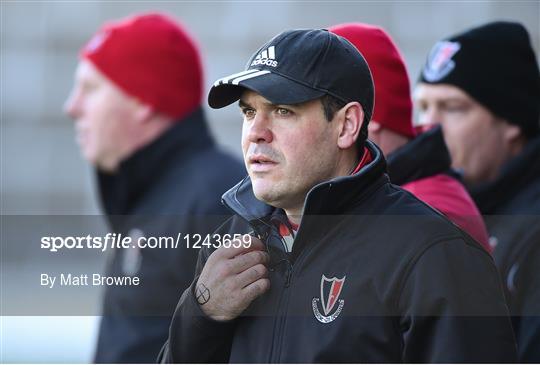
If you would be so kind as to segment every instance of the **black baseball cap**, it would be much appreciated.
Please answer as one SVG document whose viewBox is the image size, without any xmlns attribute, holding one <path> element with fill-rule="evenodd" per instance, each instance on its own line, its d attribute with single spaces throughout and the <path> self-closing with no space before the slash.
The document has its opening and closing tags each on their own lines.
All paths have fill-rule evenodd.
<svg viewBox="0 0 540 365">
<path fill-rule="evenodd" d="M 365 115 L 364 121 L 370 121 L 374 102 L 374 87 L 371 73 L 366 61 L 359 51 L 346 39 L 323 29 L 300 29 L 286 31 L 276 36 L 257 50 L 249 60 L 244 71 L 217 80 L 209 92 L 208 103 L 213 108 L 222 108 L 240 99 L 243 92 L 248 89 L 256 92 L 275 104 L 293 105 L 315 99 L 329 94 L 345 102 L 357 101 L 362 105 Z"/>
</svg>

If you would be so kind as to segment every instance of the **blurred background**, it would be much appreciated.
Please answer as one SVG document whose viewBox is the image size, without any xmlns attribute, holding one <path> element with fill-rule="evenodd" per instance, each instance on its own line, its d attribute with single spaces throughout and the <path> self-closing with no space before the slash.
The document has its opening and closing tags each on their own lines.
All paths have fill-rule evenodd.
<svg viewBox="0 0 540 365">
<path fill-rule="evenodd" d="M 358 21 L 382 26 L 391 34 L 404 55 L 413 86 L 423 62 L 432 45 L 441 38 L 488 21 L 497 20 L 516 20 L 524 24 L 530 33 L 538 57 L 540 50 L 540 1 L 322 1 L 153 1 L 7 1 L 1 0 L 1 24 L 0 107 L 1 111 L 0 152 L 0 207 L 2 216 L 23 215 L 99 215 L 99 208 L 94 195 L 93 171 L 81 158 L 75 141 L 72 122 L 62 113 L 62 106 L 70 91 L 79 49 L 105 21 L 145 11 L 164 11 L 174 16 L 186 25 L 200 45 L 206 70 L 206 91 L 217 78 L 241 70 L 252 53 L 271 37 L 287 28 L 324 28 L 338 23 Z M 65 317 L 12 316 L 2 311 L 1 324 L 0 362 L 91 362 L 98 317 Z M 240 157 L 240 114 L 233 106 L 219 111 L 206 109 L 214 136 L 225 149 Z M 2 259 L 2 286 L 14 284 L 5 277 L 16 278 L 25 267 Z M 7 244 L 2 233 L 2 247 Z"/>
</svg>

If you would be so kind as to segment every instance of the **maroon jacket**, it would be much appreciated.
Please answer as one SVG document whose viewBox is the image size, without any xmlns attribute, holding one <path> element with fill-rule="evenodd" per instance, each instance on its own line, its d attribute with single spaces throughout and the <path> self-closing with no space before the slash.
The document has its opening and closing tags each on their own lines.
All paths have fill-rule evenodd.
<svg viewBox="0 0 540 365">
<path fill-rule="evenodd" d="M 413 140 L 390 154 L 387 161 L 389 175 L 393 183 L 400 186 L 442 213 L 453 222 L 469 234 L 491 253 L 492 249 L 488 242 L 488 235 L 485 223 L 475 203 L 460 180 L 459 174 L 451 169 L 450 156 L 443 137 L 441 128 L 437 127 L 418 136 Z"/>
<path fill-rule="evenodd" d="M 402 188 L 412 193 L 418 198 L 428 204 L 442 213 L 450 220 L 465 231 L 484 247 L 488 252 L 492 253 L 492 248 L 489 244 L 489 240 L 487 230 L 483 219 L 477 207 L 463 185 L 454 177 L 444 174 L 438 174 L 403 184 Z"/>
</svg>

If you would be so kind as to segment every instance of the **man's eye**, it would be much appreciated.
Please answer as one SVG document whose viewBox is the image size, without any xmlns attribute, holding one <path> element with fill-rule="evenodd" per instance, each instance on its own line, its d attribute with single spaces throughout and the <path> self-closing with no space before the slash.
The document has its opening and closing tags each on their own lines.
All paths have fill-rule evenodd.
<svg viewBox="0 0 540 365">
<path fill-rule="evenodd" d="M 255 111 L 253 109 L 249 108 L 243 108 L 242 111 L 243 115 L 248 119 L 250 119 L 254 117 L 255 115 Z"/>
<path fill-rule="evenodd" d="M 291 114 L 291 111 L 287 109 L 283 108 L 278 108 L 276 111 L 278 115 L 282 116 L 286 116 Z"/>
<path fill-rule="evenodd" d="M 95 87 L 91 84 L 86 83 L 88 84 L 83 84 L 81 88 L 81 90 L 83 93 L 87 93 L 91 92 L 94 88 Z"/>
<path fill-rule="evenodd" d="M 426 112 L 428 108 L 428 105 L 425 103 L 421 103 L 421 102 L 416 104 L 416 107 L 419 112 Z"/>
<path fill-rule="evenodd" d="M 447 105 L 446 107 L 446 111 L 452 113 L 459 113 L 464 112 L 468 109 L 465 106 L 461 105 Z"/>
</svg>

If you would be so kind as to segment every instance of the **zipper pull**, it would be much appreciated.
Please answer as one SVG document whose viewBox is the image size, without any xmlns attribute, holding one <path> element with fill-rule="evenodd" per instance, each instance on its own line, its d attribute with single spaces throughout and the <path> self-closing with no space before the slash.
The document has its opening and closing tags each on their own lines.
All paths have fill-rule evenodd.
<svg viewBox="0 0 540 365">
<path fill-rule="evenodd" d="M 290 285 L 292 277 L 292 266 L 290 262 L 288 260 L 287 262 L 286 276 L 285 283 L 285 288 L 288 288 Z"/>
</svg>

